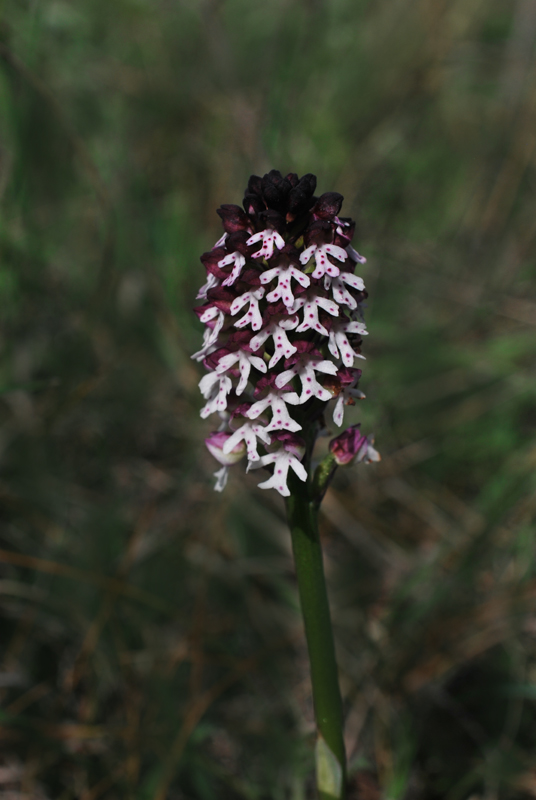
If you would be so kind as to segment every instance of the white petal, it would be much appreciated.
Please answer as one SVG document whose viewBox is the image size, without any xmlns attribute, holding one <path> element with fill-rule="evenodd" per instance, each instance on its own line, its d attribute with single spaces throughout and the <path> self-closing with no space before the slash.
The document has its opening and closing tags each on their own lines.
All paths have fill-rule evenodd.
<svg viewBox="0 0 536 800">
<path fill-rule="evenodd" d="M 268 283 L 276 276 L 280 273 L 281 269 L 280 267 L 276 267 L 263 272 L 260 276 L 260 280 L 262 284 Z"/>
<path fill-rule="evenodd" d="M 310 283 L 310 279 L 309 276 L 294 267 L 291 266 L 289 270 L 292 276 L 297 281 L 305 288 L 309 287 Z"/>
<path fill-rule="evenodd" d="M 342 272 L 339 279 L 346 283 L 353 288 L 359 291 L 364 290 L 365 286 L 362 278 L 358 276 L 351 273 Z"/>
<path fill-rule="evenodd" d="M 295 458 L 290 461 L 290 466 L 298 477 L 303 481 L 306 481 L 308 477 L 307 472 L 302 463 Z"/>
<path fill-rule="evenodd" d="M 287 392 L 280 396 L 285 402 L 294 405 L 300 404 L 300 399 L 296 392 Z"/>
<path fill-rule="evenodd" d="M 262 358 L 255 356 L 249 356 L 249 360 L 252 365 L 258 370 L 263 373 L 266 373 L 267 369 L 266 362 Z"/>
<path fill-rule="evenodd" d="M 267 329 L 262 330 L 255 336 L 250 340 L 250 346 L 252 350 L 258 350 L 261 345 L 268 339 L 271 334 L 270 327 L 265 328 Z"/>
<path fill-rule="evenodd" d="M 242 295 L 234 299 L 230 309 L 231 314 L 234 315 L 250 300 L 250 292 L 247 292 Z"/>
<path fill-rule="evenodd" d="M 346 246 L 346 250 L 350 257 L 357 262 L 362 263 L 366 263 L 367 259 L 359 254 L 351 245 Z"/>
<path fill-rule="evenodd" d="M 286 497 L 290 496 L 290 492 L 286 483 L 286 477 L 284 482 L 281 478 L 283 476 L 278 476 L 274 474 L 267 480 L 259 484 L 258 483 L 258 488 L 265 489 L 275 488 L 281 495 Z"/>
<path fill-rule="evenodd" d="M 323 308 L 330 314 L 333 316 L 339 316 L 339 309 L 337 304 L 327 298 L 317 297 L 315 301 L 317 305 Z"/>
<path fill-rule="evenodd" d="M 319 371 L 328 374 L 335 375 L 337 372 L 337 366 L 330 361 L 324 360 L 317 363 L 313 364 L 314 371 Z"/>
<path fill-rule="evenodd" d="M 298 371 L 295 366 L 278 375 L 275 381 L 277 387 L 281 388 L 290 380 L 296 375 Z"/>
<path fill-rule="evenodd" d="M 303 265 L 307 263 L 315 250 L 317 249 L 317 245 L 313 244 L 304 250 L 300 255 L 300 261 Z"/>
<path fill-rule="evenodd" d="M 214 487 L 214 490 L 220 492 L 224 489 L 228 481 L 229 467 L 225 466 L 219 470 L 214 473 L 214 477 L 216 477 L 217 481 Z"/>
<path fill-rule="evenodd" d="M 262 440 L 266 444 L 271 444 L 271 437 L 264 427 L 260 425 L 252 425 L 252 429 L 257 437 Z"/>
<path fill-rule="evenodd" d="M 231 353 L 221 357 L 215 370 L 217 374 L 220 374 L 231 368 L 239 359 L 239 353 Z"/>
<path fill-rule="evenodd" d="M 274 231 L 274 239 L 276 247 L 280 250 L 285 246 L 285 241 L 277 231 Z"/>
<path fill-rule="evenodd" d="M 253 404 L 250 409 L 246 412 L 246 416 L 250 419 L 254 419 L 260 415 L 270 405 L 270 401 L 269 397 L 260 400 Z"/>
<path fill-rule="evenodd" d="M 342 394 L 338 397 L 334 408 L 333 415 L 333 420 L 337 426 L 341 426 L 343 424 L 344 414 L 344 398 Z"/>
<path fill-rule="evenodd" d="M 250 245 L 255 243 L 263 239 L 264 235 L 265 232 L 259 232 L 250 236 L 246 242 L 246 245 Z"/>
<path fill-rule="evenodd" d="M 331 244 L 327 244 L 323 246 L 324 251 L 328 253 L 334 257 L 341 262 L 343 262 L 347 259 L 348 255 L 346 251 L 342 248 L 338 246 Z"/>
<path fill-rule="evenodd" d="M 219 375 L 215 372 L 210 372 L 201 378 L 198 385 L 203 397 L 208 398 L 212 390 L 216 384 L 219 379 Z"/>
</svg>

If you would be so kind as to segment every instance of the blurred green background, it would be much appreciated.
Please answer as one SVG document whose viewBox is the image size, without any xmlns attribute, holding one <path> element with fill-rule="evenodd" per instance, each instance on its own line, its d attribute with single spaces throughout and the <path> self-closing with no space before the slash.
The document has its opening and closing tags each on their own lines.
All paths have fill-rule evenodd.
<svg viewBox="0 0 536 800">
<path fill-rule="evenodd" d="M 536 3 L 532 0 L 115 0 L 3 0 L 0 4 L 0 311 L 2 324 L 0 389 L 0 796 L 15 800 L 124 800 L 304 800 L 313 796 L 313 726 L 308 669 L 282 502 L 275 493 L 256 490 L 257 478 L 236 469 L 224 495 L 214 494 L 212 473 L 218 466 L 202 446 L 211 424 L 198 419 L 200 369 L 188 356 L 200 346 L 202 327 L 190 311 L 205 274 L 198 257 L 221 235 L 217 205 L 240 202 L 248 176 L 273 169 L 318 174 L 318 192 L 337 190 L 345 196 L 343 213 L 358 220 L 357 248 L 369 258 L 362 273 L 370 293 L 362 386 L 368 398 L 346 418 L 375 433 L 382 464 L 341 470 L 323 505 L 322 527 L 345 706 L 353 799 L 463 800 L 536 798 L 536 559 L 533 545 L 536 490 Z"/>
</svg>

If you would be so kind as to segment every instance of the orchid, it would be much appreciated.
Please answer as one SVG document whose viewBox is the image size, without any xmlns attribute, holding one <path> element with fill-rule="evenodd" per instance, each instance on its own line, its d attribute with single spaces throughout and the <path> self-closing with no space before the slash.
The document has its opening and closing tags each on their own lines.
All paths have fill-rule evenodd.
<svg viewBox="0 0 536 800">
<path fill-rule="evenodd" d="M 262 178 L 251 176 L 242 207 L 228 204 L 217 210 L 226 231 L 202 259 L 209 275 L 198 296 L 204 303 L 195 310 L 205 329 L 202 348 L 192 356 L 209 370 L 199 385 L 205 401 L 200 413 L 203 419 L 215 413 L 222 417 L 221 430 L 229 436 L 220 449 L 225 456 L 241 443 L 247 450 L 249 462 L 274 470 L 280 450 L 283 479 L 261 482 L 261 488 L 272 488 L 287 497 L 287 475 L 296 472 L 279 435 L 295 436 L 298 430 L 316 438 L 326 406 L 334 398 L 333 419 L 342 424 L 345 406 L 361 396 L 356 377 L 348 377 L 356 358 L 363 358 L 358 345 L 367 331 L 359 317 L 366 292 L 363 279 L 354 273 L 355 265 L 366 261 L 351 245 L 355 223 L 339 216 L 343 197 L 333 191 L 314 198 L 316 179 L 309 174 L 301 179 L 292 174 L 285 177 L 274 170 Z M 220 489 L 228 475 L 217 475 Z M 293 454 L 292 458 L 302 464 L 305 456 Z M 294 230 L 302 232 L 297 240 Z"/>
<path fill-rule="evenodd" d="M 261 490 L 273 489 L 285 498 L 312 671 L 313 698 L 318 731 L 316 749 L 318 796 L 344 800 L 346 767 L 341 705 L 317 520 L 318 508 L 337 466 L 380 460 L 371 436 L 364 436 L 355 424 L 330 441 L 328 453 L 313 470 L 312 461 L 316 438 L 324 428 L 328 405 L 334 400 L 333 420 L 342 425 L 345 406 L 364 396 L 358 387 L 361 371 L 353 366 L 356 358 L 364 359 L 360 351 L 361 339 L 367 332 L 361 313 L 367 294 L 362 278 L 355 274 L 356 265 L 367 261 L 351 245 L 356 223 L 339 216 L 343 197 L 332 191 L 315 198 L 316 176 L 282 175 L 275 170 L 262 177 L 250 176 L 242 207 L 228 204 L 217 209 L 226 232 L 201 258 L 209 276 L 197 296 L 204 303 L 193 310 L 205 328 L 202 348 L 192 356 L 208 370 L 198 384 L 206 403 L 200 411 L 202 419 L 217 413 L 221 424 L 204 442 L 221 467 L 214 474 L 216 492 L 225 489 L 231 466 L 247 457 L 247 471 L 267 470 L 269 474 L 258 485 Z"/>
</svg>

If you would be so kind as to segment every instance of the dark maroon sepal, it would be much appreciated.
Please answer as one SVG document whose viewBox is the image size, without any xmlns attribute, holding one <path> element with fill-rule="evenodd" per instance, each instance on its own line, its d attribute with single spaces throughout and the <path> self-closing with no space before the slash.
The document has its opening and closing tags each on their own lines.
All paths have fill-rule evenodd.
<svg viewBox="0 0 536 800">
<path fill-rule="evenodd" d="M 261 192 L 268 209 L 274 209 L 284 214 L 287 208 L 288 197 L 292 188 L 292 184 L 287 177 L 283 177 L 281 173 L 277 170 L 272 170 L 264 175 L 261 181 Z"/>
<path fill-rule="evenodd" d="M 332 220 L 338 215 L 344 199 L 342 195 L 336 192 L 326 192 L 319 197 L 311 212 L 315 218 L 330 220 Z"/>
<path fill-rule="evenodd" d="M 314 244 L 320 245 L 332 242 L 333 236 L 333 226 L 329 221 L 319 219 L 312 222 L 308 227 L 304 234 L 304 241 L 306 248 Z"/>
<path fill-rule="evenodd" d="M 251 226 L 251 221 L 247 215 L 240 206 L 231 204 L 225 204 L 216 210 L 222 220 L 224 229 L 229 234 L 234 233 L 240 230 L 248 230 Z"/>
<path fill-rule="evenodd" d="M 246 257 L 250 257 L 251 253 L 256 251 L 258 249 L 258 245 L 251 246 L 246 244 L 251 234 L 246 230 L 239 230 L 229 235 L 226 241 L 227 252 L 232 253 L 237 251 Z"/>
<path fill-rule="evenodd" d="M 218 267 L 218 262 L 222 260 L 228 253 L 225 247 L 219 247 L 202 254 L 201 259 L 208 273 L 215 275 L 218 279 L 223 280 L 228 277 L 231 269 L 231 266 L 221 269 L 223 268 Z"/>
<path fill-rule="evenodd" d="M 285 230 L 285 220 L 283 216 L 275 210 L 268 209 L 258 214 L 258 218 L 261 230 L 268 228 L 271 228 L 277 231 L 278 233 L 283 234 Z"/>
<path fill-rule="evenodd" d="M 260 286 L 260 272 L 255 269 L 246 269 L 240 276 L 236 284 L 237 290 L 239 295 L 248 290 L 252 287 L 256 287 Z"/>
<path fill-rule="evenodd" d="M 242 416 L 247 418 L 247 413 L 251 407 L 253 403 L 249 403 L 245 402 L 247 403 L 242 403 L 235 408 L 232 413 L 233 418 L 237 416 Z"/>
<path fill-rule="evenodd" d="M 288 210 L 294 217 L 308 210 L 314 202 L 314 194 L 316 187 L 317 180 L 314 174 L 308 173 L 302 177 L 290 191 L 288 201 Z"/>
<path fill-rule="evenodd" d="M 361 376 L 362 370 L 354 368 L 342 366 L 337 370 L 337 377 L 340 381 L 342 386 L 347 386 L 352 385 L 357 383 Z"/>
<path fill-rule="evenodd" d="M 254 217 L 263 211 L 266 207 L 262 197 L 246 192 L 243 201 L 243 205 L 246 212 L 250 216 Z"/>
<path fill-rule="evenodd" d="M 251 339 L 255 335 L 253 331 L 248 329 L 233 329 L 231 334 L 229 336 L 227 342 L 228 346 L 233 348 L 233 350 L 240 349 L 244 349 L 252 353 L 249 343 Z"/>
<path fill-rule="evenodd" d="M 292 387 L 289 383 L 282 387 L 278 387 L 275 382 L 275 381 L 279 374 L 273 372 L 262 376 L 258 381 L 254 391 L 254 397 L 257 399 L 263 394 L 266 389 L 275 389 L 279 391 L 292 391 Z"/>
</svg>

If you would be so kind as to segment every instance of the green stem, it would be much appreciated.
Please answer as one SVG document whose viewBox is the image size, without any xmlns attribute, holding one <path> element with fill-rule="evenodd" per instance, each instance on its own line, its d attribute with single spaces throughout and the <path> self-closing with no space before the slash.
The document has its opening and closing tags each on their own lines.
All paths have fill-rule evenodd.
<svg viewBox="0 0 536 800">
<path fill-rule="evenodd" d="M 324 574 L 322 552 L 318 529 L 318 508 L 309 485 L 289 476 L 289 487 L 292 494 L 287 499 L 287 513 L 291 533 L 300 600 L 309 654 L 314 705 L 318 736 L 316 752 L 318 789 L 321 800 L 343 800 L 345 793 L 346 761 L 343 734 L 343 715 L 330 614 Z"/>
</svg>

